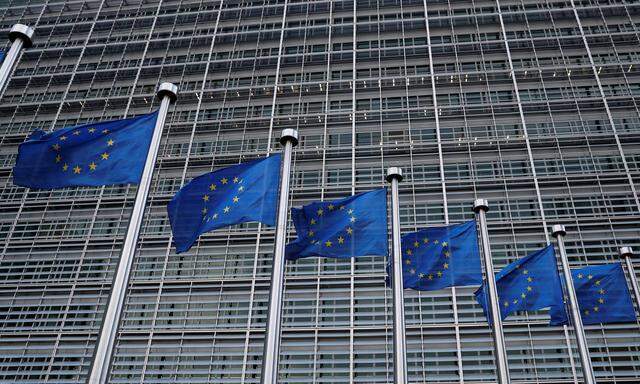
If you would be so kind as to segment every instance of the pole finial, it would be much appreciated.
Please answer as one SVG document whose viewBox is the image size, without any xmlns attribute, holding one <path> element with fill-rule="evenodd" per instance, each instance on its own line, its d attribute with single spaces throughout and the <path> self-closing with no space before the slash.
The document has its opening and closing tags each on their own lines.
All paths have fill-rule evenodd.
<svg viewBox="0 0 640 384">
<path fill-rule="evenodd" d="M 631 257 L 633 256 L 633 252 L 632 247 L 626 246 L 624 246 L 619 249 L 619 254 L 621 258 Z"/>
<path fill-rule="evenodd" d="M 23 44 L 26 49 L 32 46 L 32 40 L 34 33 L 33 28 L 23 24 L 14 24 L 9 33 L 9 38 L 12 42 L 19 38 L 23 40 Z"/>
<path fill-rule="evenodd" d="M 389 167 L 387 170 L 386 181 L 390 182 L 395 179 L 399 180 L 397 181 L 399 182 L 403 180 L 402 169 L 398 167 Z"/>
<path fill-rule="evenodd" d="M 298 144 L 299 140 L 299 138 L 298 131 L 295 129 L 290 128 L 286 129 L 283 129 L 281 133 L 280 140 L 281 145 L 285 145 L 287 142 L 291 142 L 294 147 Z"/>
<path fill-rule="evenodd" d="M 159 87 L 156 94 L 159 99 L 161 99 L 166 96 L 170 98 L 171 102 L 175 102 L 177 99 L 177 95 L 178 89 L 176 85 L 172 83 L 166 82 L 162 82 Z"/>
<path fill-rule="evenodd" d="M 488 201 L 485 199 L 476 199 L 474 202 L 473 210 L 477 213 L 481 210 L 487 212 L 489 209 L 488 205 Z"/>
<path fill-rule="evenodd" d="M 565 236 L 566 234 L 565 226 L 560 224 L 556 224 L 552 226 L 552 236 L 557 238 L 559 236 Z"/>
</svg>

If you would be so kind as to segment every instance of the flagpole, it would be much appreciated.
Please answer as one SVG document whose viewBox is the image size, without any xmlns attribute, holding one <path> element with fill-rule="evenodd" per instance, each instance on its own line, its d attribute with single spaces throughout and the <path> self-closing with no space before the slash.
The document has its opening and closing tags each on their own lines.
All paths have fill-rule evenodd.
<svg viewBox="0 0 640 384">
<path fill-rule="evenodd" d="M 496 282 L 489 241 L 486 217 L 486 213 L 488 210 L 488 203 L 486 199 L 476 199 L 473 208 L 479 219 L 482 242 L 483 254 L 487 283 L 489 292 L 491 318 L 493 331 L 495 358 L 497 371 L 496 373 L 499 384 L 509 384 L 510 380 L 509 376 L 507 355 L 502 325 L 501 314 L 499 306 Z"/>
<path fill-rule="evenodd" d="M 627 267 L 627 272 L 629 276 L 634 294 L 635 299 L 638 312 L 640 313 L 640 289 L 633 265 L 631 259 L 633 256 L 633 251 L 631 247 L 621 247 L 619 251 L 620 257 L 624 259 Z"/>
<path fill-rule="evenodd" d="M 402 258 L 399 207 L 399 197 L 398 184 L 403 178 L 401 168 L 395 167 L 390 167 L 387 171 L 386 179 L 391 185 L 392 213 L 392 245 L 393 251 L 392 258 L 393 276 L 392 280 L 393 288 L 394 337 L 394 384 L 407 384 L 406 346 L 406 341 L 404 311 L 403 283 L 402 268 Z"/>
<path fill-rule="evenodd" d="M 32 46 L 32 40 L 34 33 L 34 29 L 22 24 L 14 24 L 9 33 L 9 39 L 13 42 L 9 50 L 6 54 L 0 68 L 0 92 L 3 90 L 16 61 L 22 48 L 28 48 Z"/>
<path fill-rule="evenodd" d="M 555 224 L 552 228 L 552 234 L 557 240 L 565 282 L 565 287 L 567 291 L 571 313 L 571 317 L 575 331 L 581 362 L 585 384 L 594 384 L 596 383 L 592 367 L 585 334 L 578 303 L 577 297 L 574 286 L 564 243 L 564 237 L 566 233 L 564 225 Z"/>
<path fill-rule="evenodd" d="M 282 301 L 285 267 L 285 247 L 288 213 L 289 187 L 293 146 L 298 145 L 298 131 L 294 129 L 283 129 L 279 142 L 284 146 L 283 169 L 281 179 L 276 234 L 269 303 L 269 310 L 265 335 L 261 381 L 262 384 L 276 384 L 278 380 L 278 373 L 280 338 L 281 330 Z"/>
<path fill-rule="evenodd" d="M 103 321 L 100 336 L 96 348 L 88 384 L 103 384 L 107 382 L 110 362 L 123 306 L 132 263 L 136 248 L 138 237 L 155 165 L 163 128 L 169 105 L 177 99 L 177 86 L 171 83 L 163 83 L 158 87 L 157 96 L 161 101 L 159 111 L 140 182 L 137 191 L 134 206 L 130 218 L 126 236 L 123 246 L 121 255 L 113 282 L 108 304 Z"/>
</svg>

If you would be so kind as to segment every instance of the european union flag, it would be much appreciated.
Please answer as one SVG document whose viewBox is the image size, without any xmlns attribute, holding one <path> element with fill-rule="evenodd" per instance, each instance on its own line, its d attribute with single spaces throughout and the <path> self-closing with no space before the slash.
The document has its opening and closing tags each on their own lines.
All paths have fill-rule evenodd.
<svg viewBox="0 0 640 384">
<path fill-rule="evenodd" d="M 267 225 L 275 225 L 276 219 L 280 179 L 281 155 L 277 154 L 272 156 L 225 168 L 196 177 L 177 192 L 168 205 L 168 212 L 177 253 L 188 251 L 201 234 L 227 226 L 246 222 L 257 221 Z"/>
<path fill-rule="evenodd" d="M 355 256 L 384 255 L 388 254 L 387 233 L 386 189 L 382 188 L 342 199 L 329 202 L 317 202 L 298 208 L 292 208 L 292 215 L 298 238 L 286 246 L 286 259 L 291 260 L 308 257 L 350 258 Z"/>
<path fill-rule="evenodd" d="M 503 320 L 512 312 L 527 310 L 536 310 L 548 307 L 552 307 L 551 313 L 552 319 L 551 323 L 554 324 L 554 308 L 564 308 L 561 282 L 558 273 L 556 259 L 553 246 L 550 245 L 542 249 L 516 261 L 508 265 L 496 275 L 496 279 L 501 315 Z M 483 308 L 486 317 L 491 322 L 486 283 L 475 293 L 477 301 Z"/>
<path fill-rule="evenodd" d="M 423 229 L 417 232 L 407 234 L 402 237 L 403 287 L 418 290 L 435 290 L 455 286 L 482 285 L 482 272 L 477 241 L 476 223 L 472 220 L 461 224 Z M 387 268 L 389 281 L 392 276 L 389 263 Z"/>
<path fill-rule="evenodd" d="M 622 267 L 620 263 L 607 264 L 587 267 L 571 271 L 579 307 L 583 324 L 587 325 L 598 324 L 632 322 L 636 322 L 636 315 Z M 567 316 L 559 310 L 556 316 L 560 320 L 564 314 L 564 321 L 559 320 L 554 324 L 567 324 Z"/>
<path fill-rule="evenodd" d="M 95 123 L 62 129 L 47 133 L 41 130 L 36 130 L 19 147 L 17 161 L 13 171 L 14 184 L 31 188 L 51 189 L 75 186 L 98 186 L 110 184 L 138 183 L 141 177 L 158 114 L 154 112 L 133 118 L 106 122 Z"/>
</svg>

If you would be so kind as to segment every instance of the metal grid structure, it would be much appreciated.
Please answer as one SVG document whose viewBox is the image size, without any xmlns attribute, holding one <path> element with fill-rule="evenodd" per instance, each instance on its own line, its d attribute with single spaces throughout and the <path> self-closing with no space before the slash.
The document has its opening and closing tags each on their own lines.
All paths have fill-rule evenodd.
<svg viewBox="0 0 640 384">
<path fill-rule="evenodd" d="M 254 0 L 6 0 L 0 4 L 0 30 L 19 22 L 35 28 L 34 46 L 24 52 L 0 100 L 0 382 L 75 383 L 86 380 L 135 192 L 133 185 L 31 192 L 11 185 L 11 170 L 19 144 L 30 131 L 145 113 L 157 107 L 155 88 L 162 80 L 178 84 L 180 97 L 168 116 L 116 344 L 110 379 L 114 383 L 259 383 L 274 229 L 249 224 L 205 234 L 191 251 L 177 256 L 171 246 L 165 205 L 182 184 L 198 174 L 279 150 L 276 138 L 282 128 L 297 128 L 302 139 L 294 152 L 291 206 L 384 186 L 384 169 L 402 165 L 406 178 L 400 185 L 401 224 L 404 231 L 473 218 L 472 203 L 478 196 L 490 200 L 489 231 L 496 269 L 550 242 L 549 226 L 558 223 L 568 227 L 566 242 L 572 267 L 615 260 L 618 246 L 640 246 L 640 203 L 636 187 L 640 180 L 640 3 L 620 0 L 377 0 L 340 1 Z M 280 370 L 280 383 L 390 383 L 393 378 L 391 292 L 384 286 L 384 257 L 364 257 L 353 260 L 308 259 L 287 265 Z M 409 378 L 413 382 L 474 383 L 495 381 L 490 330 L 470 287 L 428 292 L 405 291 Z M 547 313 L 521 313 L 503 322 L 513 383 L 578 383 L 581 375 L 571 330 L 547 326 Z M 587 327 L 588 344 L 599 384 L 640 381 L 639 323 Z"/>
</svg>

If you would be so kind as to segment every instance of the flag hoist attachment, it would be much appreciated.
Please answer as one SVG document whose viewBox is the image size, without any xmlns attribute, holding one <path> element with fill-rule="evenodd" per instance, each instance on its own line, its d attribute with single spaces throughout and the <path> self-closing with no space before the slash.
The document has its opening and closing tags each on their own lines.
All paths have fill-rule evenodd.
<svg viewBox="0 0 640 384">
<path fill-rule="evenodd" d="M 0 94 L 5 86 L 12 70 L 18 58 L 20 52 L 22 48 L 28 48 L 32 46 L 32 40 L 34 33 L 34 29 L 22 24 L 14 24 L 9 33 L 9 38 L 12 44 L 8 52 L 4 55 L 4 59 L 0 61 L 2 65 L 0 67 Z"/>
<path fill-rule="evenodd" d="M 620 256 L 624 261 L 626 265 L 628 274 L 630 279 L 636 303 L 636 309 L 640 314 L 640 290 L 631 258 L 633 257 L 633 251 L 631 247 L 621 247 L 619 251 Z"/>
</svg>

